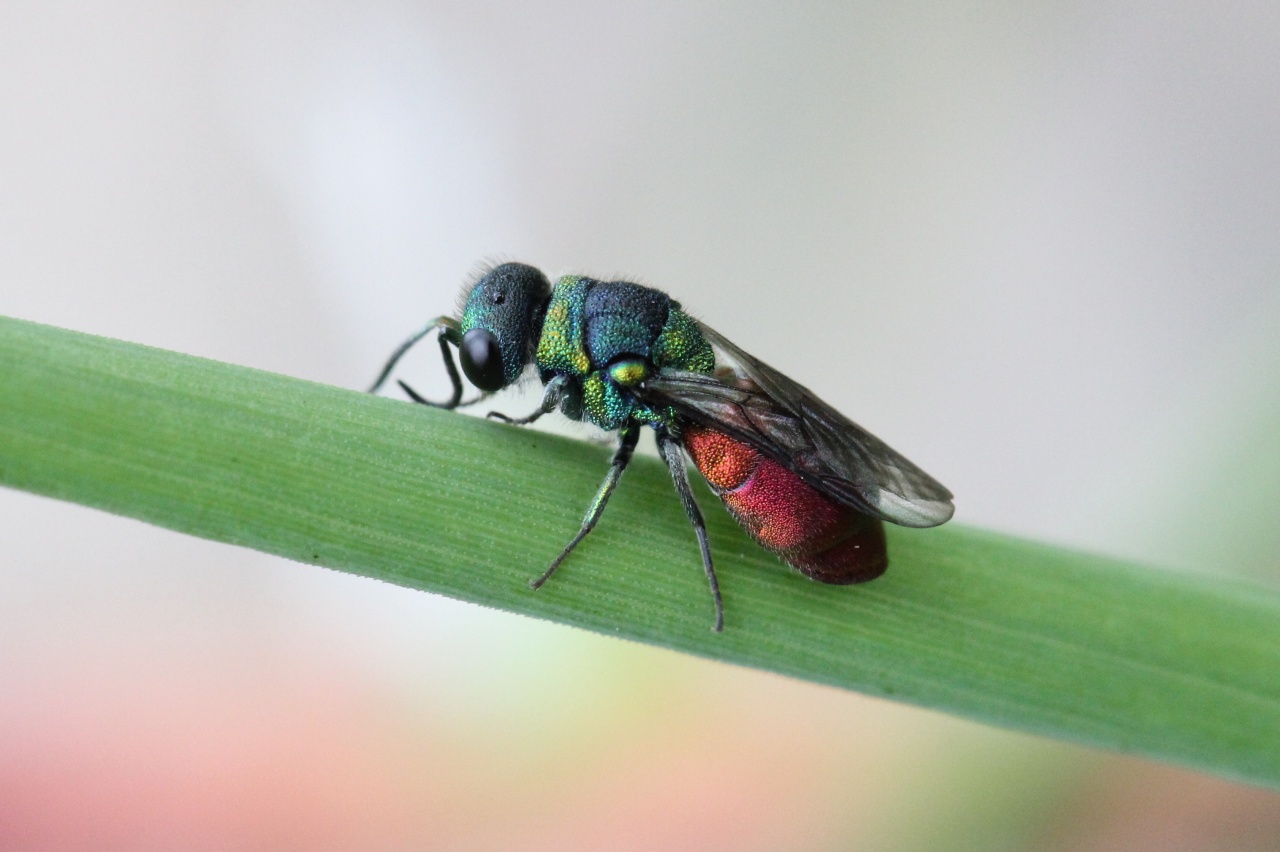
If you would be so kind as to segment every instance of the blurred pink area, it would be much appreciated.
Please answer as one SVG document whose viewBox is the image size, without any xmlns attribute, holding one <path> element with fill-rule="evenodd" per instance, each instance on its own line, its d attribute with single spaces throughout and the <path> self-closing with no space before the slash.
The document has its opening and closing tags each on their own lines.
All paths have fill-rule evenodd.
<svg viewBox="0 0 1280 852">
<path fill-rule="evenodd" d="M 605 724 L 611 741 L 530 762 L 513 749 L 494 749 L 482 733 L 424 715 L 410 719 L 404 706 L 351 673 L 318 668 L 316 660 L 269 657 L 247 667 L 241 661 L 207 660 L 197 668 L 144 657 L 124 666 L 103 669 L 65 661 L 8 689 L 0 720 L 0 849 L 347 849 L 351 848 L 692 849 L 761 849 L 830 830 L 822 818 L 828 800 L 813 793 L 834 770 L 819 731 L 784 716 L 772 722 L 744 708 L 728 708 L 714 720 L 707 705 L 685 699 L 647 719 L 640 733 Z M 540 732 L 510 732 L 513 745 Z"/>
<path fill-rule="evenodd" d="M 757 673 L 656 655 L 674 681 L 701 676 L 708 682 L 665 691 L 663 700 L 585 726 L 554 730 L 513 727 L 495 735 L 410 704 L 365 676 L 325 665 L 321 657 L 266 653 L 253 662 L 212 657 L 193 665 L 146 654 L 118 665 L 90 666 L 91 659 L 42 661 L 41 672 L 8 687 L 0 714 L 0 845 L 4 850 L 285 849 L 758 850 L 889 843 L 895 848 L 924 848 L 973 832 L 972 815 L 954 811 L 957 792 L 937 796 L 938 786 L 978 785 L 958 797 L 994 795 L 1013 805 L 1013 826 L 987 826 L 978 836 L 1011 838 L 1042 850 L 1126 850 L 1265 849 L 1280 833 L 1280 795 L 1178 770 L 1121 758 L 1093 758 L 1054 782 L 1027 781 L 1051 795 L 1028 813 L 986 780 L 993 767 L 967 760 L 935 762 L 972 733 L 961 723 L 904 718 L 890 705 Z"/>
<path fill-rule="evenodd" d="M 1094 852 L 1125 850 L 1137 852 L 1191 852 L 1195 850 L 1275 850 L 1280 842 L 1280 793 L 1242 786 L 1220 779 L 1166 767 L 1112 760 L 1104 763 L 1096 778 L 1073 793 L 1073 800 L 1065 805 L 1055 827 L 1046 833 L 1053 840 L 1042 848 Z"/>
<path fill-rule="evenodd" d="M 3 712 L 4 740 L 0 744 L 0 845 L 7 849 L 270 848 L 341 848 L 360 837 L 379 844 L 395 838 L 424 806 L 449 810 L 447 779 L 427 776 L 412 785 L 397 784 L 388 736 L 365 692 L 331 674 L 304 675 L 292 666 L 164 665 L 145 658 L 126 671 L 57 666 L 55 675 L 8 692 Z M 441 755 L 441 765 L 466 770 L 458 755 Z"/>
</svg>

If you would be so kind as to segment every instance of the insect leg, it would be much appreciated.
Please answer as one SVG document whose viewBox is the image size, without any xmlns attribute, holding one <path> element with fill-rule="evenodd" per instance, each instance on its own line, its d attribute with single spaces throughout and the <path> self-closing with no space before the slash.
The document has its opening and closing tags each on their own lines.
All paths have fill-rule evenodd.
<svg viewBox="0 0 1280 852">
<path fill-rule="evenodd" d="M 566 375 L 558 375 L 548 382 L 545 388 L 542 400 L 538 408 L 528 416 L 519 418 L 513 418 L 496 411 L 489 412 L 487 417 L 512 425 L 522 426 L 533 423 L 542 416 L 555 410 L 560 404 L 564 398 L 568 384 L 572 380 Z"/>
<path fill-rule="evenodd" d="M 716 619 L 713 629 L 717 632 L 723 631 L 723 604 L 717 578 L 714 569 L 703 517 L 692 493 L 686 469 L 684 456 L 679 444 L 665 429 L 656 429 L 657 447 L 670 472 L 677 492 L 698 539 L 704 569 L 711 589 L 716 611 Z"/>
<path fill-rule="evenodd" d="M 613 458 L 611 468 L 598 490 L 585 516 L 579 531 L 541 576 L 531 581 L 530 586 L 534 589 L 540 588 L 580 542 L 590 533 L 598 521 L 617 483 L 630 461 L 639 438 L 640 430 L 639 424 L 633 423 L 624 427 L 620 434 L 617 448 Z"/>
<path fill-rule="evenodd" d="M 441 408 L 450 409 L 458 407 L 462 396 L 462 382 L 449 345 L 457 345 L 460 339 L 458 322 L 450 317 L 438 317 L 399 346 L 390 357 L 368 392 L 375 393 L 382 387 L 402 356 L 417 343 L 433 331 L 438 331 L 438 340 L 445 366 L 452 385 L 452 392 L 448 401 L 441 403 L 431 402 L 418 394 L 402 381 L 397 382 L 400 386 L 415 402 Z"/>
</svg>

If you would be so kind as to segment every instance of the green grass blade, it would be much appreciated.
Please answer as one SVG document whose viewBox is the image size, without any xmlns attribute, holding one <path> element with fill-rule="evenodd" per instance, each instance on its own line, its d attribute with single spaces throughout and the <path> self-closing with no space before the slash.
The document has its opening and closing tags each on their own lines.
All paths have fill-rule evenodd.
<svg viewBox="0 0 1280 852">
<path fill-rule="evenodd" d="M 526 584 L 569 539 L 607 466 L 608 450 L 589 444 L 215 362 L 8 319 L 0 319 L 0 482 L 205 537 L 579 627 L 918 704 L 1005 726 L 1175 761 L 1267 785 L 1280 785 L 1280 593 L 1258 585 L 1180 576 L 955 526 L 926 531 L 889 529 L 892 568 L 884 578 L 860 587 L 827 587 L 807 581 L 755 546 L 702 490 L 728 614 L 725 634 L 711 633 L 712 608 L 691 532 L 660 463 L 641 457 L 627 474 L 602 524 L 552 581 L 536 594 Z"/>
</svg>

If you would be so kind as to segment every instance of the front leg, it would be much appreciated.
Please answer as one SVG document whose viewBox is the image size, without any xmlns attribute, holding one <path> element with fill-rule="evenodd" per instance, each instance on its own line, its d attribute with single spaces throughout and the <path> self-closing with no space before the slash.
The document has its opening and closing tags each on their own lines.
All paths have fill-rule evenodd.
<svg viewBox="0 0 1280 852">
<path fill-rule="evenodd" d="M 512 425 L 521 426 L 531 424 L 544 415 L 557 409 L 565 398 L 572 378 L 564 374 L 555 376 L 545 387 L 543 397 L 539 407 L 528 416 L 520 418 L 513 418 L 496 411 L 489 412 L 487 417 Z"/>
</svg>

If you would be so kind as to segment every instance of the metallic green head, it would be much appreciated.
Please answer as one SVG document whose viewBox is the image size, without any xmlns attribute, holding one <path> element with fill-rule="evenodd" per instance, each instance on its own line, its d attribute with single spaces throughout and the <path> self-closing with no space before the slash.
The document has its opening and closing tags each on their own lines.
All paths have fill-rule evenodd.
<svg viewBox="0 0 1280 852">
<path fill-rule="evenodd" d="M 484 391 L 497 391 L 515 382 L 532 360 L 552 286 L 543 273 L 534 267 L 518 263 L 505 263 L 490 270 L 477 280 L 467 295 L 460 324 L 462 334 L 459 356 L 463 372 L 474 385 Z"/>
</svg>

